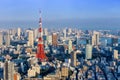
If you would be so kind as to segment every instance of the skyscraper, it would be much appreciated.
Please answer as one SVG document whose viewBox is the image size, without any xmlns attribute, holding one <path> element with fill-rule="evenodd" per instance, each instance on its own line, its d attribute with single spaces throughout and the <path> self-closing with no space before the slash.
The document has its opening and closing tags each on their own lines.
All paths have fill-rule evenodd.
<svg viewBox="0 0 120 80">
<path fill-rule="evenodd" d="M 67 32 L 69 36 L 72 32 L 72 29 L 70 28 L 68 28 Z"/>
<path fill-rule="evenodd" d="M 9 29 L 9 34 L 13 36 L 15 36 L 17 32 L 17 30 L 15 29 Z"/>
<path fill-rule="evenodd" d="M 47 40 L 48 44 L 52 45 L 52 36 L 50 34 L 47 38 Z"/>
<path fill-rule="evenodd" d="M 76 44 L 78 47 L 79 43 L 79 39 L 80 35 L 77 31 L 76 38 Z"/>
<path fill-rule="evenodd" d="M 53 46 L 57 46 L 58 44 L 58 38 L 57 33 L 53 33 L 52 36 L 52 44 Z"/>
<path fill-rule="evenodd" d="M 35 41 L 38 37 L 38 29 L 34 29 L 34 39 Z"/>
<path fill-rule="evenodd" d="M 43 34 L 47 36 L 48 34 L 48 32 L 47 28 L 44 28 Z"/>
<path fill-rule="evenodd" d="M 3 34 L 4 33 L 0 32 L 0 46 L 3 45 Z"/>
<path fill-rule="evenodd" d="M 28 33 L 28 46 L 32 46 L 33 48 L 34 44 L 34 36 L 33 38 L 34 35 L 32 30 L 29 30 Z"/>
<path fill-rule="evenodd" d="M 63 36 L 65 40 L 66 38 L 66 27 L 63 31 Z"/>
<path fill-rule="evenodd" d="M 92 45 L 88 44 L 87 43 L 85 50 L 85 59 L 92 59 Z"/>
<path fill-rule="evenodd" d="M 71 66 L 76 66 L 77 65 L 76 61 L 77 59 L 76 55 L 76 51 L 72 51 L 71 56 Z"/>
<path fill-rule="evenodd" d="M 17 35 L 20 40 L 21 32 L 21 28 L 17 28 Z"/>
<path fill-rule="evenodd" d="M 68 53 L 70 54 L 73 50 L 72 45 L 72 41 L 70 39 L 68 42 Z"/>
<path fill-rule="evenodd" d="M 10 44 L 10 36 L 8 32 L 5 32 L 4 37 L 4 41 L 6 46 L 9 46 Z"/>
<path fill-rule="evenodd" d="M 4 80 L 14 80 L 14 63 L 10 62 L 11 61 L 6 61 L 4 65 Z"/>
<path fill-rule="evenodd" d="M 92 43 L 91 41 L 92 45 L 98 46 L 96 45 L 99 45 L 99 32 L 94 31 L 92 37 L 92 41 L 91 39 Z"/>
</svg>

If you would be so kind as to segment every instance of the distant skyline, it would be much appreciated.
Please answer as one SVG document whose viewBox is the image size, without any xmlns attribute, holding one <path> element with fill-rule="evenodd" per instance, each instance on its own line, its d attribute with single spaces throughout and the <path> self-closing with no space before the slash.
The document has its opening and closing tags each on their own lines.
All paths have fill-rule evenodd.
<svg viewBox="0 0 120 80">
<path fill-rule="evenodd" d="M 39 14 L 39 10 L 43 11 L 42 12 L 43 27 L 47 27 L 48 28 L 53 27 L 51 28 L 66 27 L 74 27 L 84 29 L 119 29 L 120 25 L 120 0 L 1 0 L 0 3 L 0 28 L 3 28 L 8 27 L 6 28 L 18 27 L 29 28 L 27 27 L 33 28 L 37 28 L 38 26 Z"/>
</svg>

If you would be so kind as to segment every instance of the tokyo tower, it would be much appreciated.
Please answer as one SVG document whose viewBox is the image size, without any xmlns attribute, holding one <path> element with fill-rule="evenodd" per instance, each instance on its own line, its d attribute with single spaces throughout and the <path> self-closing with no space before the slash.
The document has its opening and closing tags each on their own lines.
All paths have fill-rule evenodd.
<svg viewBox="0 0 120 80">
<path fill-rule="evenodd" d="M 36 57 L 42 62 L 47 61 L 48 58 L 46 56 L 44 50 L 44 46 L 42 36 L 42 24 L 41 11 L 40 13 L 40 18 L 39 23 L 39 27 L 38 31 L 39 35 L 37 48 L 37 52 Z"/>
</svg>

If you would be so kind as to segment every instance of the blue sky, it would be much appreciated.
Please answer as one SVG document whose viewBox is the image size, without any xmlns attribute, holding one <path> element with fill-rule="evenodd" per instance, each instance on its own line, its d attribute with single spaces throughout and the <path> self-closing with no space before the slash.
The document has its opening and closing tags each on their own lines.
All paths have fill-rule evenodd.
<svg viewBox="0 0 120 80">
<path fill-rule="evenodd" d="M 42 12 L 42 14 L 43 22 L 45 27 L 67 27 L 72 26 L 79 27 L 80 25 L 81 29 L 83 27 L 89 26 L 92 30 L 92 28 L 102 26 L 99 28 L 103 27 L 104 28 L 106 26 L 110 26 L 112 30 L 112 27 L 115 27 L 116 29 L 120 27 L 120 0 L 1 0 L 0 3 L 0 27 L 6 26 L 23 27 L 30 27 L 34 26 L 37 27 L 37 22 L 39 18 L 39 10 L 43 11 Z"/>
</svg>

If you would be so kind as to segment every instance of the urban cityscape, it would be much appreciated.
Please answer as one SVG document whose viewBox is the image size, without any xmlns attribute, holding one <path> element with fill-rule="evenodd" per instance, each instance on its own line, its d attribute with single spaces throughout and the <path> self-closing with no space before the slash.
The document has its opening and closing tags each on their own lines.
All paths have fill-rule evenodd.
<svg viewBox="0 0 120 80">
<path fill-rule="evenodd" d="M 113 29 L 96 29 L 98 28 L 90 29 L 88 28 L 84 30 L 78 27 L 71 27 L 67 26 L 65 27 L 63 26 L 58 28 L 48 27 L 44 27 L 44 23 L 45 17 L 42 16 L 44 12 L 42 10 L 38 10 L 39 16 L 37 16 L 37 27 L 24 27 L 19 26 L 7 28 L 8 27 L 0 27 L 0 80 L 120 80 L 120 29 L 114 30 L 114 26 Z"/>
</svg>

